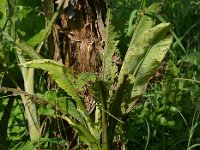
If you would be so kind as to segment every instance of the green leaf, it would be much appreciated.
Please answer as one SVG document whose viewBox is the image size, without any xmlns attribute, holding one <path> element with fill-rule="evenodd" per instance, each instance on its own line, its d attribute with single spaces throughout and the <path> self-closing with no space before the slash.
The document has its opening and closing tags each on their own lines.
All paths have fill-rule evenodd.
<svg viewBox="0 0 200 150">
<path fill-rule="evenodd" d="M 7 6 L 6 8 L 7 2 L 6 0 L 0 0 L 0 27 L 1 29 L 4 25 L 6 21 L 6 10 Z"/>
<path fill-rule="evenodd" d="M 155 43 L 162 34 L 166 35 L 170 28 L 170 24 L 168 23 L 162 23 L 160 24 L 147 30 L 138 37 L 134 42 L 127 52 L 125 58 L 124 62 L 120 71 L 120 73 L 118 79 L 118 85 L 122 83 L 123 81 L 124 75 L 129 74 L 135 76 L 143 60 L 143 59 L 148 52 L 148 51 Z"/>
<path fill-rule="evenodd" d="M 118 86 L 122 84 L 124 76 L 128 75 L 129 82 L 133 85 L 134 85 L 132 91 L 131 95 L 131 99 L 130 99 L 124 103 L 129 106 L 126 108 L 126 112 L 130 111 L 132 106 L 131 105 L 132 102 L 137 99 L 138 96 L 140 96 L 145 93 L 147 85 L 151 77 L 155 72 L 160 63 L 164 57 L 172 42 L 172 36 L 170 36 L 166 37 L 167 33 L 169 33 L 170 28 L 170 24 L 168 23 L 160 23 L 160 24 L 145 31 L 134 41 L 130 49 L 127 51 L 124 62 L 120 71 L 119 77 L 118 80 Z"/>
<path fill-rule="evenodd" d="M 92 88 L 92 94 L 94 99 L 96 103 L 95 114 L 95 126 L 96 130 L 100 131 L 102 128 L 102 133 L 103 134 L 107 134 L 107 132 L 105 128 L 107 128 L 107 120 L 105 119 L 107 115 L 107 107 L 106 103 L 108 99 L 109 93 L 109 88 L 105 81 L 103 81 L 99 79 L 97 79 L 97 81 L 93 84 L 91 90 Z M 100 133 L 98 138 L 100 139 Z M 102 140 L 104 139 L 102 134 L 102 138 Z"/>
<path fill-rule="evenodd" d="M 33 142 L 27 141 L 26 143 L 22 142 L 19 143 L 12 148 L 10 149 L 13 150 L 33 150 L 34 148 Z"/>
<path fill-rule="evenodd" d="M 20 39 L 21 39 L 27 42 L 30 39 L 39 32 L 43 29 L 48 29 L 46 28 L 45 27 L 45 17 L 42 15 L 38 15 L 38 11 L 44 11 L 38 7 L 36 8 L 33 7 L 33 8 L 22 6 L 19 7 L 23 8 L 19 10 L 19 14 L 20 21 L 18 25 L 18 31 Z"/>
<path fill-rule="evenodd" d="M 76 106 L 72 100 L 72 99 L 64 97 L 57 97 L 57 95 L 56 91 L 51 90 L 46 92 L 42 95 L 38 95 L 42 98 L 40 100 L 42 101 L 41 105 L 43 105 L 38 109 L 42 112 L 39 112 L 44 115 L 52 115 L 52 108 L 53 110 L 55 109 L 59 110 L 63 115 L 70 115 L 74 119 L 78 121 L 82 124 L 86 123 L 85 122 L 85 121 L 79 111 L 78 111 Z M 46 111 L 49 111 L 48 114 L 46 114 L 45 109 L 51 109 Z"/>
<path fill-rule="evenodd" d="M 46 59 L 41 59 L 39 60 L 35 60 L 22 64 L 22 66 L 26 67 L 42 69 L 48 72 L 61 88 L 65 90 L 73 99 L 77 100 L 77 103 L 80 104 L 80 109 L 84 109 L 84 108 L 81 103 L 82 103 L 79 96 L 78 95 L 73 86 L 73 82 L 69 80 L 68 79 L 68 71 L 65 67 L 64 65 L 52 60 Z"/>
<path fill-rule="evenodd" d="M 22 66 L 26 67 L 42 69 L 48 72 L 61 88 L 65 90 L 68 94 L 68 95 L 72 96 L 73 99 L 76 100 L 77 104 L 78 108 L 79 106 L 80 111 L 84 111 L 84 106 L 79 96 L 76 91 L 75 91 L 73 82 L 72 81 L 68 79 L 68 70 L 64 65 L 52 60 L 46 59 L 38 59 L 40 60 L 35 60 L 22 64 Z"/>
<path fill-rule="evenodd" d="M 50 115 L 53 115 L 54 114 L 54 110 L 51 108 L 49 108 L 42 106 L 40 108 L 39 106 L 38 113 L 41 115 L 48 115 L 46 116 Z"/>
<path fill-rule="evenodd" d="M 171 76 L 172 77 L 177 77 L 179 72 L 179 70 L 176 66 L 172 60 L 169 60 L 166 67 L 167 74 Z"/>
<path fill-rule="evenodd" d="M 135 76 L 135 84 L 133 88 L 132 95 L 132 97 L 135 97 L 140 96 L 144 94 L 146 90 L 146 87 L 151 77 L 154 74 L 162 60 L 166 54 L 167 50 L 169 49 L 171 44 L 172 44 L 172 36 L 169 36 L 163 39 L 160 39 L 160 42 L 157 43 L 152 46 L 149 51 L 146 55 L 138 71 Z"/>
<path fill-rule="evenodd" d="M 96 78 L 96 75 L 94 73 L 86 72 L 82 72 L 84 73 L 79 73 L 77 76 L 76 82 L 74 87 L 76 88 L 74 89 L 80 89 L 87 83 L 91 81 L 91 82 L 95 82 Z"/>
<path fill-rule="evenodd" d="M 30 46 L 34 47 L 39 44 L 39 43 L 43 41 L 44 37 L 44 35 L 45 37 L 48 31 L 47 29 L 42 29 L 42 30 L 37 33 L 37 34 L 30 38 L 27 42 L 27 44 L 32 45 Z"/>
<path fill-rule="evenodd" d="M 79 125 L 75 123 L 70 119 L 67 117 L 61 117 L 69 123 L 69 124 L 75 128 L 79 135 L 81 140 L 91 148 L 95 150 L 100 150 L 101 148 L 100 149 L 100 144 L 98 140 L 95 139 L 93 135 L 92 135 L 88 129 L 81 125 Z"/>
<path fill-rule="evenodd" d="M 199 68 L 200 60 L 200 52 L 196 51 L 198 52 L 196 52 L 189 54 L 185 55 L 181 57 L 182 61 L 191 65 L 198 66 Z"/>
<path fill-rule="evenodd" d="M 129 23 L 128 21 L 129 26 L 128 27 L 127 36 L 131 36 L 134 29 L 133 20 L 135 20 L 137 16 L 138 10 L 133 10 L 129 18 Z"/>
<path fill-rule="evenodd" d="M 136 39 L 145 31 L 148 29 L 152 28 L 155 24 L 156 26 L 156 19 L 150 15 L 148 14 L 158 14 L 161 10 L 161 3 L 154 3 L 145 10 L 144 14 L 136 26 L 131 42 L 130 46 L 132 45 L 135 40 Z"/>
<path fill-rule="evenodd" d="M 65 90 L 69 96 L 71 96 L 75 101 L 77 106 L 77 110 L 81 113 L 82 116 L 85 120 L 86 125 L 84 126 L 87 126 L 92 134 L 94 135 L 98 134 L 97 131 L 94 130 L 94 127 L 87 111 L 83 103 L 83 102 L 76 91 L 74 87 L 74 85 L 73 81 L 70 80 L 69 76 L 71 77 L 70 73 L 69 75 L 69 70 L 62 64 L 52 60 L 46 59 L 42 59 L 38 60 L 35 60 L 21 64 L 23 67 L 27 67 L 34 68 L 42 69 L 48 72 L 51 76 L 56 82 L 59 86 L 61 88 Z"/>
<path fill-rule="evenodd" d="M 34 48 L 33 48 L 25 42 L 21 41 L 18 41 L 18 39 L 15 43 L 17 46 L 17 51 L 21 56 L 23 54 L 28 56 L 29 58 L 34 59 L 42 59 L 42 56 L 41 56 L 36 52 Z"/>
<path fill-rule="evenodd" d="M 64 148 L 67 143 L 68 142 L 64 139 L 60 138 L 40 138 L 39 141 L 34 141 L 37 143 L 39 142 L 39 144 L 52 143 L 58 144 L 58 145 L 63 147 Z"/>
<path fill-rule="evenodd" d="M 35 1 L 29 0 L 18 0 L 18 5 L 29 7 L 36 8 L 34 7 L 41 6 L 41 1 L 39 0 L 33 0 Z"/>
<path fill-rule="evenodd" d="M 77 120 L 82 124 L 84 124 L 84 121 L 80 113 L 77 109 L 77 108 L 74 103 L 70 100 L 69 99 L 66 101 L 66 105 L 63 105 L 63 103 L 59 103 L 59 107 L 60 106 L 63 108 L 67 106 L 66 111 L 69 115 Z"/>
<path fill-rule="evenodd" d="M 117 35 L 114 31 L 114 27 L 110 24 L 110 12 L 108 12 L 107 20 L 106 22 L 106 26 L 105 31 L 106 29 L 106 35 L 105 39 L 106 43 L 105 44 L 105 51 L 103 59 L 103 80 L 107 82 L 111 83 L 111 86 L 114 82 L 115 77 L 116 79 L 118 68 L 115 62 L 113 62 L 113 57 L 115 57 L 115 54 L 118 58 L 119 50 L 118 51 L 117 47 L 119 41 L 116 40 Z"/>
<path fill-rule="evenodd" d="M 8 100 L 6 99 L 2 99 L 0 102 L 0 121 L 3 115 L 4 109 L 5 109 L 7 104 L 8 104 Z"/>
</svg>

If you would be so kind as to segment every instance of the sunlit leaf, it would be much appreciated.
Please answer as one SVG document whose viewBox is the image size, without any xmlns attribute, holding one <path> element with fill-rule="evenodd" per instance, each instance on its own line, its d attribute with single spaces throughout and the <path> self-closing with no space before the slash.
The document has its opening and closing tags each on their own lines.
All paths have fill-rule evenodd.
<svg viewBox="0 0 200 150">
<path fill-rule="evenodd" d="M 168 23 L 162 23 L 160 24 L 147 30 L 143 33 L 136 39 L 135 40 L 131 46 L 131 48 L 127 51 L 124 62 L 120 71 L 119 78 L 118 76 L 119 83 L 120 85 L 123 80 L 124 75 L 128 74 L 132 74 L 134 77 L 137 72 L 145 56 L 148 52 L 148 51 L 155 43 L 158 37 L 159 38 L 162 34 L 166 34 L 169 30 L 170 28 L 170 24 Z"/>
<path fill-rule="evenodd" d="M 17 52 L 22 55 L 22 53 L 25 57 L 25 55 L 32 59 L 40 59 L 43 57 L 35 51 L 36 50 L 32 48 L 34 47 L 32 47 L 25 42 L 21 41 L 18 41 L 18 39 L 15 43 L 17 46 Z"/>
<path fill-rule="evenodd" d="M 108 14 L 106 24 L 106 29 L 105 27 L 106 35 L 105 52 L 103 58 L 103 77 L 104 81 L 109 82 L 111 84 L 115 83 L 114 82 L 114 80 L 117 76 L 118 66 L 117 68 L 116 62 L 114 62 L 113 58 L 115 57 L 117 58 L 118 56 L 120 61 L 119 51 L 117 47 L 119 41 L 117 39 L 116 41 L 117 35 L 114 31 L 114 27 L 111 24 L 110 18 L 111 16 L 109 12 Z"/>
<path fill-rule="evenodd" d="M 0 29 L 3 27 L 6 21 L 6 7 L 7 1 L 5 0 L 0 0 Z"/>
<path fill-rule="evenodd" d="M 155 44 L 150 48 L 148 54 L 147 52 L 146 56 L 142 62 L 140 66 L 136 75 L 135 76 L 135 84 L 133 88 L 132 97 L 135 97 L 144 94 L 146 90 L 146 85 L 147 87 L 148 82 L 153 74 L 154 74 L 157 69 L 157 68 L 164 57 L 168 49 L 169 49 L 172 42 L 172 36 L 169 36 L 165 38 L 159 40 L 161 41 Z"/>
<path fill-rule="evenodd" d="M 46 116 L 50 115 L 53 115 L 54 114 L 54 110 L 52 108 L 48 108 L 46 107 L 40 106 L 38 110 L 38 113 L 41 115 L 48 115 Z"/>
<path fill-rule="evenodd" d="M 32 45 L 30 46 L 34 47 L 40 43 L 44 38 L 45 34 L 46 36 L 47 29 L 42 29 L 42 30 L 37 33 L 37 34 L 30 38 L 27 42 L 27 44 Z"/>
<path fill-rule="evenodd" d="M 38 59 L 40 60 L 35 60 L 21 64 L 23 67 L 27 67 L 34 68 L 43 69 L 44 71 L 48 71 L 48 72 L 51 76 L 56 82 L 59 86 L 60 88 L 64 89 L 67 93 L 69 95 L 75 100 L 77 107 L 77 109 L 85 120 L 85 122 L 87 125 L 90 131 L 93 135 L 97 135 L 98 134 L 94 129 L 94 127 L 91 120 L 89 116 L 89 114 L 84 105 L 83 102 L 76 91 L 74 87 L 74 85 L 73 81 L 69 80 L 72 78 L 68 78 L 69 74 L 69 70 L 62 64 L 52 60 L 46 59 Z"/>
<path fill-rule="evenodd" d="M 63 117 L 63 119 L 64 119 L 71 125 L 75 128 L 79 135 L 81 140 L 86 144 L 91 147 L 95 150 L 100 150 L 101 148 L 100 149 L 100 144 L 98 140 L 95 139 L 93 135 L 92 136 L 88 129 L 81 125 L 79 125 L 75 123 L 70 119 L 67 117 Z"/>
</svg>

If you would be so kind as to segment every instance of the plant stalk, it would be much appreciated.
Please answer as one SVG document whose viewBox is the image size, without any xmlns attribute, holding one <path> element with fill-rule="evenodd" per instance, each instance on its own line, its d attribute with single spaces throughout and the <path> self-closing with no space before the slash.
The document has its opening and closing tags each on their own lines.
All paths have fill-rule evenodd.
<svg viewBox="0 0 200 150">
<path fill-rule="evenodd" d="M 106 111 L 107 111 L 106 103 L 106 99 L 104 99 L 103 95 L 105 94 L 104 90 L 104 86 L 103 86 L 102 82 L 99 82 L 99 84 L 101 91 L 99 92 L 101 92 L 100 96 L 101 96 L 100 100 L 101 98 L 101 103 L 102 107 L 101 111 L 102 117 L 102 150 L 108 150 L 108 131 L 107 133 L 108 124 Z"/>
</svg>

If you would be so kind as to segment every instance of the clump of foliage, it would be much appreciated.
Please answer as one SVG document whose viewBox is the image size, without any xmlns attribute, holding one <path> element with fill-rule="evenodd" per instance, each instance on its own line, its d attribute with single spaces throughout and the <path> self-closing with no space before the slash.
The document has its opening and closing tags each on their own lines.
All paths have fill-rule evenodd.
<svg viewBox="0 0 200 150">
<path fill-rule="evenodd" d="M 2 148 L 12 147 L 12 149 L 25 149 L 44 148 L 60 149 L 65 148 L 69 149 L 79 147 L 79 148 L 100 149 L 122 149 L 125 145 L 128 147 L 159 149 L 161 148 L 165 149 L 172 145 L 171 148 L 191 148 L 191 143 L 195 143 L 192 139 L 195 130 L 198 124 L 198 111 L 195 111 L 191 126 L 188 122 L 188 118 L 182 112 L 186 104 L 181 105 L 183 96 L 192 94 L 196 99 L 197 85 L 192 93 L 184 88 L 186 86 L 181 77 L 185 71 L 178 68 L 175 63 L 179 65 L 197 65 L 198 57 L 193 62 L 192 54 L 178 58 L 173 50 L 180 49 L 184 52 L 187 52 L 181 42 L 184 37 L 179 39 L 174 33 L 170 24 L 166 22 L 160 14 L 163 3 L 155 3 L 146 8 L 146 0 L 142 3 L 128 2 L 129 9 L 120 11 L 125 12 L 126 16 L 130 16 L 129 22 L 121 30 L 117 23 L 117 14 L 115 9 L 112 4 L 107 4 L 107 14 L 104 31 L 105 35 L 105 41 L 104 50 L 100 52 L 101 71 L 99 73 L 87 72 L 74 72 L 72 67 L 66 66 L 58 60 L 51 60 L 49 42 L 53 29 L 56 20 L 63 9 L 73 18 L 76 7 L 79 1 L 67 1 L 61 0 L 56 2 L 57 6 L 55 12 L 51 13 L 55 5 L 52 0 L 48 5 L 52 7 L 46 8 L 46 2 L 36 1 L 23 1 L 1 0 L 6 7 L 2 7 L 1 11 L 2 17 L 0 21 L 1 39 L 0 64 L 2 69 L 0 76 L 1 85 L 0 90 L 7 93 L 2 93 L 2 100 L 0 104 L 2 111 L 0 124 L 6 121 L 3 130 L 9 132 L 1 132 L 5 139 L 0 138 L 0 143 Z M 151 78 L 157 70 L 166 54 L 170 48 L 167 58 L 168 63 L 164 75 L 164 81 L 152 85 L 151 90 L 145 94 Z M 86 107 L 84 101 L 88 95 L 83 95 L 87 92 L 91 92 L 91 96 L 95 104 L 95 108 L 90 112 Z M 46 89 L 47 80 L 54 80 L 57 87 L 54 89 Z M 187 146 L 177 147 L 176 139 L 181 142 L 188 138 Z M 175 133 L 183 130 L 184 126 L 188 126 L 189 139 L 186 132 L 182 132 L 173 139 Z M 122 0 L 113 4 L 121 7 L 125 1 Z M 172 35 L 175 37 L 176 41 L 171 50 Z M 162 144 L 159 145 L 156 137 L 160 138 L 160 133 L 162 136 Z M 198 101 L 191 100 L 190 106 L 194 103 L 198 109 Z M 99 11 L 97 5 L 101 2 L 95 1 L 95 8 L 97 12 Z M 138 99 L 144 94 L 145 101 Z M 40 14 L 45 8 L 45 16 Z M 166 133 L 170 135 L 168 140 L 166 140 Z M 192 109 L 188 109 L 188 114 L 192 113 Z M 131 9 L 132 3 L 134 4 L 135 8 Z M 46 71 L 51 76 L 47 77 Z M 42 69 L 45 73 L 37 70 Z M 173 59 L 168 62 L 168 58 Z M 183 94 L 183 90 L 188 92 Z M 17 115 L 20 111 L 22 115 Z M 146 145 L 142 144 L 145 140 Z M 34 23 L 29 26 L 30 22 Z M 64 33 L 68 31 L 60 31 Z M 26 142 L 22 142 L 23 138 Z M 22 85 L 20 81 L 24 82 Z M 176 116 L 178 120 L 174 119 Z"/>
<path fill-rule="evenodd" d="M 166 20 L 170 20 L 175 28 L 175 32 L 178 38 L 172 46 L 161 66 L 159 68 L 155 76 L 150 83 L 148 92 L 132 112 L 130 115 L 128 123 L 129 127 L 126 134 L 129 140 L 126 145 L 130 148 L 134 147 L 138 149 L 192 149 L 199 146 L 199 134 L 198 136 L 199 128 L 199 91 L 199 69 L 197 63 L 199 60 L 199 42 L 200 37 L 198 31 L 199 19 L 199 5 L 197 1 L 185 1 L 180 0 L 176 1 L 168 1 L 164 2 L 165 6 L 163 10 L 166 16 L 161 16 Z M 142 144 L 146 142 L 146 145 Z"/>
</svg>

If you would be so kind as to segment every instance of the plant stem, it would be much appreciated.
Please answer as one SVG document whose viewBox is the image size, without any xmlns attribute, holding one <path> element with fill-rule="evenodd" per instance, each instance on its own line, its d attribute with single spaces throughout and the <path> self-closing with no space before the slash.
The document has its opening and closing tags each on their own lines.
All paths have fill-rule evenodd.
<svg viewBox="0 0 200 150">
<path fill-rule="evenodd" d="M 37 113 L 35 103 L 31 102 L 30 98 L 26 96 L 22 95 L 21 95 L 27 117 L 28 122 L 30 135 L 31 140 L 35 140 L 39 138 L 38 122 L 37 117 Z M 9 36 L 11 36 L 14 40 L 15 41 L 17 36 L 17 32 L 16 25 L 17 15 L 12 12 L 18 12 L 17 5 L 17 1 L 10 0 L 12 1 L 7 1 L 7 5 L 8 9 L 7 14 L 11 19 L 9 20 L 8 24 L 10 24 L 9 29 Z M 34 92 L 34 85 L 33 87 L 34 79 L 34 71 L 33 69 L 29 69 L 22 67 L 21 66 L 21 70 L 24 81 L 24 85 L 25 89 L 28 93 L 33 94 Z M 23 55 L 20 55 L 20 54 L 16 52 L 16 54 L 18 58 L 20 63 L 24 63 L 26 61 Z M 13 50 L 13 46 L 9 47 Z"/>
<path fill-rule="evenodd" d="M 118 88 L 115 94 L 113 96 L 112 94 L 111 100 L 112 104 L 111 108 L 111 112 L 110 113 L 114 116 L 120 119 L 121 117 L 121 105 L 125 98 L 124 93 L 126 92 L 125 90 L 128 84 L 127 77 L 128 76 L 124 76 L 124 78 L 122 82 Z M 109 148 L 112 149 L 113 144 L 113 140 L 115 133 L 115 129 L 117 124 L 117 120 L 111 116 L 109 118 L 108 137 L 109 136 L 108 142 L 109 140 Z"/>
<path fill-rule="evenodd" d="M 108 150 L 108 141 L 107 132 L 107 128 L 108 124 L 106 111 L 107 111 L 106 102 L 106 98 L 105 100 L 103 95 L 105 95 L 103 83 L 102 85 L 102 82 L 99 82 L 99 84 L 101 91 L 99 92 L 101 92 L 100 96 L 102 108 L 101 110 L 102 118 L 102 150 Z"/>
<path fill-rule="evenodd" d="M 25 109 L 27 116 L 28 121 L 29 129 L 31 140 L 38 140 L 40 136 L 39 131 L 39 122 L 38 122 L 36 106 L 34 102 L 32 102 L 28 96 L 21 95 Z M 27 68 L 21 67 L 22 77 L 23 75 L 25 91 L 30 94 L 34 94 L 34 84 L 33 86 L 34 80 L 34 69 L 32 68 Z M 19 55 L 18 56 L 20 64 L 25 62 L 25 58 L 23 56 Z"/>
</svg>

